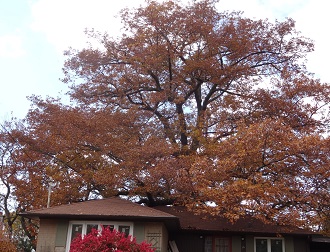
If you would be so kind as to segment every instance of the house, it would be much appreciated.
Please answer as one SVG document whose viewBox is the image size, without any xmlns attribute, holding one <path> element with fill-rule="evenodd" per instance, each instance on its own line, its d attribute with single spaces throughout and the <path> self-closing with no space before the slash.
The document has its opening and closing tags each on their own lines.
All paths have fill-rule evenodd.
<svg viewBox="0 0 330 252">
<path fill-rule="evenodd" d="M 113 198 L 93 200 L 26 212 L 21 214 L 24 217 L 40 219 L 40 227 L 37 246 L 37 252 L 68 252 L 71 240 L 78 234 L 86 234 L 93 228 L 101 229 L 101 226 L 109 226 L 136 238 L 138 242 L 146 241 L 152 244 L 157 252 L 246 252 L 311 252 L 311 244 L 317 247 L 319 243 L 312 240 L 312 232 L 291 227 L 265 224 L 260 221 L 247 217 L 232 223 L 224 218 L 205 215 L 196 215 L 182 207 L 175 207 L 161 206 L 152 208 L 144 206 L 122 199 L 114 197 Z"/>
</svg>

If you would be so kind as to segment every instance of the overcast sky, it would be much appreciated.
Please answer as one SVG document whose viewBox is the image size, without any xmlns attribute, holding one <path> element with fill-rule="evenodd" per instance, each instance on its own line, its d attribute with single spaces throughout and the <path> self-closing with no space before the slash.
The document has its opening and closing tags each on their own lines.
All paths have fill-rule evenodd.
<svg viewBox="0 0 330 252">
<path fill-rule="evenodd" d="M 138 7 L 144 1 L 138 0 L 0 0 L 0 71 L 1 75 L 0 84 L 0 122 L 10 119 L 12 115 L 19 118 L 23 118 L 29 109 L 30 103 L 26 97 L 35 94 L 44 97 L 48 95 L 54 97 L 61 96 L 67 91 L 67 87 L 59 79 L 63 77 L 61 68 L 64 62 L 63 51 L 69 47 L 80 48 L 86 45 L 87 39 L 83 32 L 85 28 L 93 28 L 100 31 L 107 31 L 115 36 L 119 35 L 120 20 L 115 17 L 123 7 Z M 245 16 L 252 18 L 267 18 L 271 21 L 282 20 L 286 17 L 292 17 L 296 22 L 297 30 L 301 31 L 303 35 L 314 40 L 315 44 L 315 51 L 309 57 L 308 69 L 324 82 L 330 82 L 330 72 L 327 62 L 330 57 L 330 52 L 328 46 L 328 26 L 330 18 L 326 1 L 322 0 L 221 0 L 217 6 L 221 10 L 234 10 L 243 11 Z"/>
</svg>

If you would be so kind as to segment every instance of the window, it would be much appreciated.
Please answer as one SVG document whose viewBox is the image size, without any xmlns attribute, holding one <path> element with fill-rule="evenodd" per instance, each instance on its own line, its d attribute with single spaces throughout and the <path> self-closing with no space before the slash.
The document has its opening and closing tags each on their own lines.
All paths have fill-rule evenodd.
<svg viewBox="0 0 330 252">
<path fill-rule="evenodd" d="M 125 233 L 126 237 L 130 234 L 130 228 L 131 230 L 130 226 L 124 225 L 119 225 L 117 230 L 122 233 Z"/>
<path fill-rule="evenodd" d="M 83 225 L 81 224 L 73 224 L 71 228 L 71 238 L 68 240 L 72 241 L 73 239 L 79 235 L 83 235 L 82 234 Z"/>
<path fill-rule="evenodd" d="M 205 252 L 231 252 L 231 242 L 230 238 L 226 237 L 214 237 L 210 236 L 205 238 Z"/>
<path fill-rule="evenodd" d="M 133 233 L 133 225 L 132 223 L 122 222 L 109 222 L 87 221 L 73 221 L 69 223 L 69 224 L 66 250 L 68 252 L 70 248 L 71 241 L 79 235 L 85 235 L 91 232 L 92 230 L 93 229 L 102 230 L 102 226 L 105 228 L 110 228 L 108 229 L 113 230 L 115 229 L 126 234 L 126 236 L 134 234 Z"/>
<path fill-rule="evenodd" d="M 255 252 L 285 252 L 284 239 L 282 238 L 255 238 Z"/>
<path fill-rule="evenodd" d="M 89 234 L 92 230 L 93 229 L 99 229 L 98 224 L 87 224 L 86 227 L 86 234 Z"/>
</svg>

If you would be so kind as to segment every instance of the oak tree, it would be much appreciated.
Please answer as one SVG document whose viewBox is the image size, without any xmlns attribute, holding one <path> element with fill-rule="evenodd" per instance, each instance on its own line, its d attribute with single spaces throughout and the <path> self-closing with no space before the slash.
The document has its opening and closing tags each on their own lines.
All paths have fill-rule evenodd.
<svg viewBox="0 0 330 252">
<path fill-rule="evenodd" d="M 25 122 L 28 126 L 22 138 L 25 148 L 47 155 L 54 177 L 58 174 L 78 187 L 77 193 L 96 194 L 104 196 L 123 194 L 134 196 L 138 195 L 140 200 L 150 205 L 165 203 L 184 204 L 196 210 L 222 214 L 234 220 L 242 215 L 251 214 L 262 219 L 307 226 L 317 223 L 329 213 L 329 140 L 328 136 L 329 120 L 328 110 L 330 86 L 315 78 L 305 67 L 306 54 L 313 51 L 313 43 L 295 30 L 295 22 L 289 18 L 283 21 L 252 20 L 237 12 L 220 12 L 216 7 L 217 1 L 201 0 L 185 5 L 177 1 L 147 1 L 146 6 L 122 11 L 121 16 L 124 25 L 123 34 L 116 38 L 93 31 L 87 31 L 93 43 L 87 48 L 79 50 L 71 49 L 66 52 L 67 58 L 64 67 L 65 77 L 63 81 L 70 85 L 70 96 L 73 102 L 69 107 L 54 99 L 43 100 L 33 97 L 34 108 L 28 114 Z"/>
</svg>

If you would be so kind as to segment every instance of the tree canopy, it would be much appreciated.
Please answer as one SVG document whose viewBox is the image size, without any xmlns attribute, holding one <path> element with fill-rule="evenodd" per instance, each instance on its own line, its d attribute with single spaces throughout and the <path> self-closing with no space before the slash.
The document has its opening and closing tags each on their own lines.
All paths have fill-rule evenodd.
<svg viewBox="0 0 330 252">
<path fill-rule="evenodd" d="M 146 5 L 136 9 L 125 9 L 120 13 L 124 25 L 123 34 L 116 38 L 93 31 L 86 31 L 92 42 L 90 46 L 80 50 L 71 49 L 66 52 L 67 58 L 63 69 L 65 74 L 63 81 L 70 85 L 71 105 L 66 105 L 55 99 L 31 98 L 33 106 L 25 119 L 24 126 L 13 133 L 33 161 L 38 159 L 39 167 L 30 177 L 43 178 L 43 184 L 50 176 L 57 184 L 53 193 L 53 201 L 59 203 L 86 199 L 92 196 L 130 195 L 150 205 L 165 204 L 176 204 L 185 205 L 196 211 L 205 211 L 226 216 L 233 220 L 245 214 L 255 215 L 261 219 L 306 226 L 319 225 L 329 212 L 329 117 L 328 112 L 330 85 L 315 78 L 305 67 L 306 54 L 313 51 L 313 43 L 296 31 L 294 21 L 289 18 L 283 21 L 255 20 L 247 18 L 238 12 L 220 12 L 216 7 L 216 1 L 202 0 L 185 5 L 177 1 L 147 1 Z"/>
</svg>

